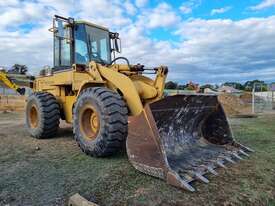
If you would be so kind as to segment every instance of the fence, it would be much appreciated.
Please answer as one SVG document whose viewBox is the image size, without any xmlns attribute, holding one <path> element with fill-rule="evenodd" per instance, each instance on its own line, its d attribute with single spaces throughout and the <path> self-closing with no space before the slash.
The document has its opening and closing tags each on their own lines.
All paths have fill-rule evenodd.
<svg viewBox="0 0 275 206">
<path fill-rule="evenodd" d="M 254 112 L 255 113 L 264 113 L 275 112 L 275 91 L 268 91 L 264 92 L 254 92 L 253 95 L 253 105 L 252 109 Z"/>
<path fill-rule="evenodd" d="M 227 113 L 227 114 L 232 115 L 246 114 L 263 113 L 275 113 L 275 91 L 269 91 L 265 92 L 245 92 L 233 93 L 215 92 L 218 96 L 219 94 L 219 99 Z M 167 95 L 186 94 L 191 94 L 195 92 L 193 91 L 179 90 L 165 90 L 165 94 Z"/>
<path fill-rule="evenodd" d="M 165 89 L 164 94 L 165 92 L 166 97 L 168 94 L 168 96 L 172 95 L 183 94 L 193 94 L 197 92 L 190 90 L 178 90 L 174 89 L 176 90 L 170 89 Z"/>
<path fill-rule="evenodd" d="M 25 104 L 26 96 L 21 96 L 17 94 L 17 92 L 11 89 L 6 88 L 2 87 L 0 87 L 0 111 L 4 111 L 8 110 L 15 111 L 20 111 L 24 110 L 25 106 Z"/>
</svg>

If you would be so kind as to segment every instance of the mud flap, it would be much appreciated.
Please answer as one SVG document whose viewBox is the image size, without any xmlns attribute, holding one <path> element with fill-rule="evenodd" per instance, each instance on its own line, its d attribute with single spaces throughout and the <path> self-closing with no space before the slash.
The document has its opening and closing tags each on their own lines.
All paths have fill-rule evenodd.
<svg viewBox="0 0 275 206">
<path fill-rule="evenodd" d="M 216 95 L 175 95 L 163 99 L 145 106 L 143 111 L 138 117 L 129 117 L 129 134 L 127 140 L 127 152 L 130 161 L 136 169 L 147 174 L 166 180 L 169 184 L 192 191 L 196 190 L 189 184 L 196 179 L 207 184 L 209 181 L 204 175 L 208 173 L 215 175 L 219 174 L 214 170 L 218 167 L 226 168 L 228 164 L 233 164 L 247 156 L 252 150 L 236 142 L 233 137 L 232 133 L 223 109 L 218 100 Z"/>
</svg>

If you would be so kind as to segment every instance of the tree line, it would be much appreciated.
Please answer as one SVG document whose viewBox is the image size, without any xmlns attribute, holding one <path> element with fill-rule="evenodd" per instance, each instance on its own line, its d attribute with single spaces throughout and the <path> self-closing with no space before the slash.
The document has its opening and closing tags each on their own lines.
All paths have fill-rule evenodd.
<svg viewBox="0 0 275 206">
<path fill-rule="evenodd" d="M 17 74 L 21 74 L 23 75 L 27 74 L 28 70 L 28 67 L 25 65 L 18 64 L 14 64 L 10 69 L 7 69 L 0 67 L 0 70 L 2 70 L 8 73 Z"/>
<path fill-rule="evenodd" d="M 267 91 L 268 89 L 268 84 L 263 81 L 259 80 L 255 80 L 251 81 L 247 81 L 243 84 L 238 82 L 226 82 L 221 85 L 222 86 L 227 86 L 243 91 L 252 91 L 254 86 L 255 86 L 255 91 Z M 206 88 L 209 88 L 215 90 L 219 88 L 220 86 L 216 84 L 215 85 L 211 84 L 207 84 L 201 85 L 191 82 L 191 81 L 186 84 L 182 84 L 172 81 L 168 81 L 165 85 L 165 89 L 169 89 L 186 90 L 202 90 Z M 7 72 L 9 73 L 26 74 L 28 70 L 28 66 L 19 64 L 14 64 Z"/>
<path fill-rule="evenodd" d="M 214 90 L 219 88 L 221 86 L 228 86 L 234 88 L 238 90 L 245 91 L 252 91 L 254 86 L 255 86 L 255 91 L 267 91 L 268 89 L 268 84 L 263 81 L 259 80 L 254 80 L 252 81 L 248 81 L 243 84 L 238 82 L 226 82 L 220 85 L 207 84 L 199 86 L 200 90 L 201 89 L 209 88 Z M 180 84 L 176 82 L 172 81 L 168 81 L 165 86 L 165 89 L 169 89 L 186 90 L 194 90 L 194 86 L 195 87 L 199 85 L 191 82 L 190 82 L 186 84 Z"/>
</svg>

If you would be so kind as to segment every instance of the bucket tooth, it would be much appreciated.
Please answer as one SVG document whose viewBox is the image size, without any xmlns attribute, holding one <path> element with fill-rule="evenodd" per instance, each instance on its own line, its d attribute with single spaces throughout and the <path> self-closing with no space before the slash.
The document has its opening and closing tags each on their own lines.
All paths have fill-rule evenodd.
<svg viewBox="0 0 275 206">
<path fill-rule="evenodd" d="M 209 180 L 199 173 L 197 172 L 192 173 L 194 174 L 194 176 L 196 179 L 201 181 L 202 182 L 207 184 L 208 182 L 209 184 Z"/>
<path fill-rule="evenodd" d="M 190 185 L 188 180 L 186 178 L 185 180 L 185 175 L 179 175 L 178 173 L 172 172 L 168 172 L 167 175 L 167 181 L 168 183 L 177 187 L 182 188 L 186 190 L 191 192 L 195 192 L 196 191 L 195 188 Z"/>
<path fill-rule="evenodd" d="M 235 145 L 239 147 L 246 152 L 256 152 L 254 150 L 239 143 L 236 143 L 235 141 Z"/>
<path fill-rule="evenodd" d="M 190 185 L 187 181 L 181 180 L 182 185 L 184 188 L 185 189 L 191 192 L 195 192 L 196 191 L 195 188 Z"/>
<path fill-rule="evenodd" d="M 245 147 L 248 152 L 256 152 L 252 149 L 244 146 L 242 147 Z"/>
<path fill-rule="evenodd" d="M 209 167 L 206 167 L 209 172 L 214 175 L 217 176 L 218 174 L 212 167 L 208 166 Z"/>
<path fill-rule="evenodd" d="M 223 162 L 219 160 L 215 162 L 217 163 L 216 164 L 221 167 L 225 169 L 227 169 L 227 168 L 223 163 Z"/>
<path fill-rule="evenodd" d="M 191 185 L 188 179 L 186 179 L 182 177 L 181 179 L 181 183 L 184 188 L 185 189 L 191 192 L 195 192 L 197 190 L 192 186 Z M 195 180 L 193 178 L 189 177 L 194 180 L 191 181 Z"/>
<path fill-rule="evenodd" d="M 242 150 L 241 148 L 239 151 L 239 152 L 247 157 L 250 157 L 250 155 Z"/>
<path fill-rule="evenodd" d="M 236 164 L 236 162 L 229 157 L 227 156 L 222 157 L 229 162 L 233 164 Z"/>
<path fill-rule="evenodd" d="M 232 155 L 237 159 L 242 160 L 244 159 L 237 154 L 238 153 L 233 152 Z"/>
</svg>

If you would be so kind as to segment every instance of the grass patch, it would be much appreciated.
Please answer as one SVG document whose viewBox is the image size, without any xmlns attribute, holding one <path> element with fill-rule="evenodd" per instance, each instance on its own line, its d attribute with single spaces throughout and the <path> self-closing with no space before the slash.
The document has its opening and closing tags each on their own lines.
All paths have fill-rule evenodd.
<svg viewBox="0 0 275 206">
<path fill-rule="evenodd" d="M 208 185 L 196 182 L 194 185 L 198 191 L 194 193 L 179 190 L 158 179 L 143 174 L 135 170 L 129 163 L 125 152 L 110 158 L 92 158 L 85 155 L 80 151 L 73 139 L 70 127 L 65 127 L 61 129 L 57 138 L 46 140 L 35 140 L 28 135 L 23 125 L 23 116 L 11 113 L 0 114 L 0 135 L 1 139 L 0 150 L 0 205 L 66 205 L 68 197 L 78 192 L 88 199 L 95 201 L 101 205 L 142 205 L 170 205 L 174 206 L 185 205 L 275 205 L 275 115 L 269 115 L 251 119 L 231 119 L 230 122 L 236 138 L 239 142 L 252 148 L 256 151 L 251 157 L 232 167 L 227 170 L 218 170 L 220 176 L 216 177 L 210 176 L 210 181 Z M 37 146 L 42 149 L 36 151 Z"/>
</svg>

